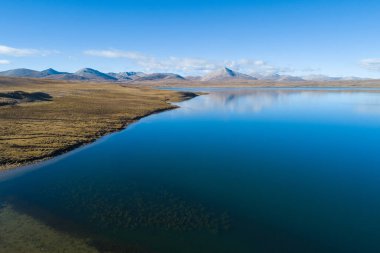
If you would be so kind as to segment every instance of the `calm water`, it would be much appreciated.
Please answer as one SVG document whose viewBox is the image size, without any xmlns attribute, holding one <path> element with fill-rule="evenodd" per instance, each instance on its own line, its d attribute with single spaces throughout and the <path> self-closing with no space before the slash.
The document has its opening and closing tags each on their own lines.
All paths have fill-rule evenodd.
<svg viewBox="0 0 380 253">
<path fill-rule="evenodd" d="M 79 236 L 91 236 L 96 247 L 123 252 L 235 253 L 239 252 L 309 252 L 380 252 L 380 92 L 340 90 L 276 90 L 234 89 L 224 90 L 212 89 L 210 94 L 180 103 L 181 108 L 148 117 L 121 132 L 109 136 L 95 143 L 56 160 L 36 166 L 33 170 L 22 170 L 0 177 L 0 200 L 10 203 L 18 209 L 34 216 L 50 225 Z"/>
</svg>

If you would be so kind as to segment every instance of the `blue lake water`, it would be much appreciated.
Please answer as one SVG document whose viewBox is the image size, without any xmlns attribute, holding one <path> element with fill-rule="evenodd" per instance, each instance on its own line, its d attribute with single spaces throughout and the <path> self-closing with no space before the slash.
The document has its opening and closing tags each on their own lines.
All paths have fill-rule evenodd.
<svg viewBox="0 0 380 253">
<path fill-rule="evenodd" d="M 254 89 L 209 89 L 207 94 L 179 104 L 182 108 L 146 117 L 125 130 L 106 137 L 95 143 L 51 161 L 0 176 L 0 201 L 12 204 L 17 209 L 33 216 L 49 225 L 78 236 L 89 236 L 97 248 L 119 252 L 237 253 L 298 252 L 319 253 L 380 252 L 380 92 L 375 90 L 350 90 Z"/>
</svg>

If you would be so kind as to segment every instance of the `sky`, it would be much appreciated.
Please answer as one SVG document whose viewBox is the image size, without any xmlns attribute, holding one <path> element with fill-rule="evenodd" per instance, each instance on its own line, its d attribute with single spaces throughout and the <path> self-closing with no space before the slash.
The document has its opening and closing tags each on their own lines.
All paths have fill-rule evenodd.
<svg viewBox="0 0 380 253">
<path fill-rule="evenodd" d="M 105 1 L 71 0 L 59 1 L 37 0 L 0 0 L 0 71 L 16 68 L 29 68 L 39 70 L 50 68 L 71 72 L 86 67 L 94 68 L 104 72 L 139 71 L 150 72 L 173 72 L 185 75 L 201 75 L 225 66 L 244 73 L 305 75 L 354 76 L 380 78 L 380 0 L 250 0 L 202 0 L 138 0 L 134 1 L 109 0 Z"/>
</svg>

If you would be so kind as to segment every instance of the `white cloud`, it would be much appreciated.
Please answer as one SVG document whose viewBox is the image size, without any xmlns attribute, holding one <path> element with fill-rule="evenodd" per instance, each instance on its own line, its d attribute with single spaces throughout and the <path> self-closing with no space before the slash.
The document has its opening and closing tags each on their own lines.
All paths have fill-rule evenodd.
<svg viewBox="0 0 380 253">
<path fill-rule="evenodd" d="M 245 73 L 256 74 L 261 74 L 265 75 L 270 74 L 275 74 L 287 72 L 293 72 L 293 70 L 289 68 L 283 68 L 275 66 L 272 65 L 262 60 L 240 59 L 241 60 L 226 61 L 225 60 L 224 65 L 235 70 L 240 71 Z"/>
<path fill-rule="evenodd" d="M 244 59 L 236 60 L 227 60 L 219 62 L 200 58 L 190 58 L 170 57 L 163 59 L 159 59 L 155 57 L 136 52 L 108 49 L 110 50 L 90 50 L 84 51 L 85 55 L 108 58 L 124 58 L 129 60 L 141 67 L 146 71 L 150 71 L 181 72 L 189 74 L 202 74 L 219 69 L 225 66 L 235 70 L 247 73 L 253 73 L 270 74 L 282 72 L 288 72 L 292 71 L 292 69 L 275 67 L 261 60 Z"/>
<path fill-rule="evenodd" d="M 119 50 L 86 50 L 88 51 L 84 51 L 84 54 L 92 56 L 95 56 L 109 58 L 136 58 L 141 57 L 137 54 L 139 53 L 121 51 Z"/>
<path fill-rule="evenodd" d="M 380 71 L 380 58 L 370 58 L 368 59 L 364 59 L 360 61 L 360 65 L 365 68 L 369 70 L 376 71 Z"/>
<path fill-rule="evenodd" d="M 34 56 L 47 56 L 47 55 L 59 53 L 58 51 L 54 50 L 40 50 L 36 49 L 16 48 L 3 45 L 0 45 L 0 55 L 12 56 L 15 57 Z"/>
<path fill-rule="evenodd" d="M 9 60 L 1 59 L 0 60 L 0 65 L 3 65 L 10 64 L 10 61 Z"/>
<path fill-rule="evenodd" d="M 125 58 L 131 60 L 132 62 L 148 71 L 180 71 L 187 72 L 202 71 L 206 71 L 217 68 L 215 64 L 203 59 L 195 58 L 185 58 L 171 57 L 164 59 L 158 59 L 154 57 L 142 54 L 138 52 L 134 52 L 117 50 L 88 50 L 83 53 L 90 56 L 94 56 L 108 58 Z"/>
</svg>

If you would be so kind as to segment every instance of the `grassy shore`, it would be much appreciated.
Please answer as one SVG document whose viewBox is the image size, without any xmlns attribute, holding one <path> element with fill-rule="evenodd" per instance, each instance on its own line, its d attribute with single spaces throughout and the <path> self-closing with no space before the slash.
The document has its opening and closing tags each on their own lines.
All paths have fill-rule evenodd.
<svg viewBox="0 0 380 253">
<path fill-rule="evenodd" d="M 0 170 L 5 170 L 55 156 L 73 149 L 87 143 L 92 142 L 102 136 L 121 129 L 140 118 L 156 112 L 176 108 L 169 102 L 177 102 L 196 96 L 192 93 L 157 90 L 147 88 L 127 87 L 114 83 L 103 83 L 71 82 L 35 79 L 13 78 L 1 77 L 0 83 Z"/>
</svg>

